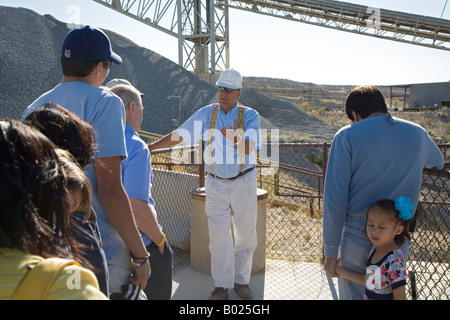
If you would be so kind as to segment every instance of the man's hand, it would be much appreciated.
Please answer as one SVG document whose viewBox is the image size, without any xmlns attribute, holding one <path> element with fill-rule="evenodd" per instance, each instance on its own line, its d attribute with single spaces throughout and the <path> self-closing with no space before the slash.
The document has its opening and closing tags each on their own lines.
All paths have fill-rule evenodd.
<svg viewBox="0 0 450 320">
<path fill-rule="evenodd" d="M 337 257 L 326 257 L 325 260 L 324 265 L 324 269 L 326 273 L 329 277 L 338 277 L 340 276 L 336 273 L 337 261 Z"/>
<path fill-rule="evenodd" d="M 223 127 L 220 130 L 223 135 L 224 136 L 230 141 L 234 144 L 237 145 L 240 143 L 243 137 L 243 130 L 239 129 L 238 130 L 238 125 L 236 119 L 234 122 L 234 128 L 233 128 L 230 126 L 229 128 Z"/>
<path fill-rule="evenodd" d="M 147 259 L 147 262 L 142 266 L 133 266 L 134 270 L 134 272 L 130 277 L 130 282 L 135 285 L 139 285 L 141 289 L 145 289 L 146 285 L 147 287 L 147 282 L 151 274 L 151 270 L 149 261 Z"/>
</svg>

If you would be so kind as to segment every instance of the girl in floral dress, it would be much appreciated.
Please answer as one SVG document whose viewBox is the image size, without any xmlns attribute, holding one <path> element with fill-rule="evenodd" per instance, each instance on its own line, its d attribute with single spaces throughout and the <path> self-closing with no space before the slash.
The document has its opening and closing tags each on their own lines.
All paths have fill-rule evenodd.
<svg viewBox="0 0 450 320">
<path fill-rule="evenodd" d="M 414 204 L 406 197 L 399 197 L 395 201 L 387 199 L 378 200 L 369 206 L 367 217 L 366 231 L 373 245 L 369 255 L 366 267 L 366 273 L 362 274 L 350 271 L 338 266 L 336 272 L 341 276 L 349 280 L 365 285 L 365 300 L 406 300 L 405 288 L 406 282 L 406 262 L 403 257 L 400 247 L 409 235 L 409 225 L 413 216 L 414 208 Z"/>
</svg>

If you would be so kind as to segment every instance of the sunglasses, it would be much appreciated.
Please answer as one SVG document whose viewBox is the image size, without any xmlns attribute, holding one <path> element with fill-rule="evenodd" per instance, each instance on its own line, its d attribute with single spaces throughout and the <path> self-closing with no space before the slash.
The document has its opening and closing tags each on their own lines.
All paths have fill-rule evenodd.
<svg viewBox="0 0 450 320">
<path fill-rule="evenodd" d="M 231 93 L 235 91 L 239 90 L 241 89 L 234 89 L 223 87 L 218 87 L 219 92 L 220 91 L 224 91 L 228 93 Z"/>
</svg>

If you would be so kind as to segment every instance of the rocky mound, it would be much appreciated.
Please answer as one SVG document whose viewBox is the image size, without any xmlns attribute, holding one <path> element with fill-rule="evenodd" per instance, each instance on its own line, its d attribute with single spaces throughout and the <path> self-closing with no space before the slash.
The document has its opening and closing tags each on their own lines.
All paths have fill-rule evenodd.
<svg viewBox="0 0 450 320">
<path fill-rule="evenodd" d="M 65 23 L 59 21 L 48 15 L 42 16 L 28 9 L 0 6 L 0 28 L 2 36 L 0 40 L 0 117 L 20 119 L 25 108 L 40 95 L 58 84 L 62 77 L 59 64 L 60 48 L 68 29 Z M 172 119 L 179 119 L 179 98 L 168 99 L 169 96 L 181 96 L 181 121 L 186 119 L 199 108 L 216 100 L 217 89 L 175 63 L 152 51 L 141 47 L 129 40 L 115 33 L 105 30 L 112 42 L 113 50 L 123 58 L 123 65 L 113 65 L 106 81 L 116 78 L 126 78 L 144 93 L 145 118 L 141 129 L 160 134 L 166 134 L 175 128 Z M 260 112 L 262 129 L 280 129 L 280 135 L 290 136 L 294 131 L 298 137 L 308 136 L 311 142 L 331 141 L 336 130 L 315 117 L 310 116 L 289 102 L 279 99 L 267 97 L 252 90 L 243 90 L 240 102 L 254 108 Z"/>
</svg>

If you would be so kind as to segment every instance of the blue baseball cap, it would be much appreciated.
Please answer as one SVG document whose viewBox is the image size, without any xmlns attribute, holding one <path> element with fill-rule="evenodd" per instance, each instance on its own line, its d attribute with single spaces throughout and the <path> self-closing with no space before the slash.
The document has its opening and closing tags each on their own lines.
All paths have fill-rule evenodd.
<svg viewBox="0 0 450 320">
<path fill-rule="evenodd" d="M 111 42 L 105 33 L 101 30 L 92 26 L 86 25 L 87 26 L 82 26 L 72 29 L 66 36 L 62 48 L 61 56 L 68 59 L 76 60 L 95 61 L 99 61 L 108 59 L 117 64 L 122 64 L 122 58 L 112 51 Z"/>
</svg>

